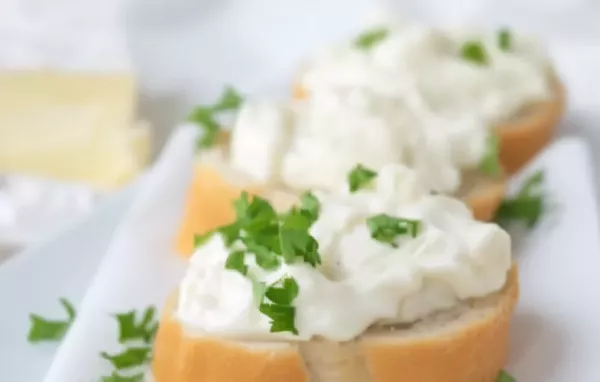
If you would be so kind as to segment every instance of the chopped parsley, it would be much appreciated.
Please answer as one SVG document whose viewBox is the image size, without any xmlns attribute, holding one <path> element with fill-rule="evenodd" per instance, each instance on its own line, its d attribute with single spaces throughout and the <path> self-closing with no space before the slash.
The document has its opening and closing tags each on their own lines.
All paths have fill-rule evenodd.
<svg viewBox="0 0 600 382">
<path fill-rule="evenodd" d="M 102 382 L 144 382 L 144 375 L 143 373 L 139 373 L 129 376 L 125 376 L 121 375 L 116 372 L 112 372 L 111 376 L 105 377 L 102 378 Z"/>
<path fill-rule="evenodd" d="M 301 197 L 301 209 L 302 213 L 306 216 L 313 222 L 317 220 L 319 216 L 320 210 L 320 203 L 318 199 L 310 192 L 305 192 Z"/>
<path fill-rule="evenodd" d="M 101 356 L 111 362 L 114 367 L 119 370 L 133 368 L 131 367 L 139 366 L 145 363 L 151 359 L 151 354 L 152 348 L 149 346 L 144 346 L 142 347 L 130 347 L 122 352 L 117 354 L 111 355 L 105 352 L 101 352 Z"/>
<path fill-rule="evenodd" d="M 253 255 L 257 266 L 266 271 L 279 269 L 283 262 L 290 264 L 301 261 L 315 267 L 322 263 L 318 243 L 310 234 L 309 229 L 319 216 L 320 202 L 312 193 L 302 194 L 300 206 L 293 207 L 285 213 L 279 215 L 268 201 L 257 196 L 250 197 L 247 192 L 242 192 L 239 198 L 234 201 L 233 206 L 236 213 L 236 220 L 232 223 L 216 229 L 213 233 L 217 233 L 222 236 L 227 247 L 231 250 L 225 264 L 225 268 L 239 273 L 252 281 L 254 300 L 261 312 L 271 319 L 271 332 L 287 331 L 298 334 L 294 325 L 295 309 L 292 304 L 299 291 L 299 286 L 293 278 L 287 277 L 272 285 L 267 285 L 263 282 L 254 279 L 246 262 L 246 256 Z"/>
<path fill-rule="evenodd" d="M 195 234 L 193 240 L 194 248 L 196 249 L 204 245 L 207 241 L 211 239 L 215 232 L 211 231 L 204 234 L 198 235 L 200 234 Z"/>
<path fill-rule="evenodd" d="M 64 308 L 67 314 L 67 318 L 63 320 L 51 320 L 43 317 L 37 314 L 30 314 L 31 325 L 28 335 L 28 341 L 31 343 L 54 341 L 60 341 L 65 335 L 75 318 L 76 314 L 74 307 L 67 299 L 61 298 L 59 301 Z"/>
<path fill-rule="evenodd" d="M 152 306 L 145 310 L 139 323 L 136 322 L 136 311 L 134 310 L 125 313 L 119 314 L 115 316 L 119 324 L 119 342 L 123 343 L 134 340 L 142 340 L 147 343 L 151 342 L 155 335 L 158 326 L 156 322 L 155 322 L 156 308 Z"/>
<path fill-rule="evenodd" d="M 506 372 L 507 371 L 501 370 L 496 378 L 496 381 L 494 382 L 516 382 L 516 379 Z"/>
<path fill-rule="evenodd" d="M 498 175 L 502 172 L 502 168 L 500 162 L 499 156 L 500 146 L 499 138 L 495 134 L 491 133 L 488 137 L 486 144 L 486 150 L 484 155 L 482 159 L 479 164 L 479 170 L 486 175 L 493 176 Z"/>
<path fill-rule="evenodd" d="M 281 253 L 286 263 L 290 264 L 295 262 L 296 258 L 300 257 L 305 262 L 315 267 L 321 263 L 321 258 L 318 249 L 318 242 L 310 235 L 308 231 L 313 222 L 310 218 L 303 214 L 301 210 L 293 208 L 290 212 L 283 217 L 279 232 L 279 236 L 281 248 Z"/>
<path fill-rule="evenodd" d="M 513 222 L 519 222 L 525 224 L 526 227 L 533 228 L 539 221 L 546 207 L 545 199 L 542 190 L 542 186 L 544 178 L 544 172 L 539 170 L 526 179 L 520 191 L 515 196 L 507 198 L 502 202 L 496 214 L 495 221 L 502 226 L 506 226 Z"/>
<path fill-rule="evenodd" d="M 102 382 L 134 382 L 143 381 L 143 373 L 133 374 L 129 370 L 143 366 L 151 360 L 152 354 L 152 348 L 158 327 L 158 320 L 156 316 L 156 307 L 150 306 L 139 313 L 134 310 L 127 312 L 113 315 L 117 321 L 119 329 L 119 343 L 126 347 L 120 353 L 110 354 L 106 352 L 100 352 L 101 357 L 109 361 L 116 370 L 109 376 L 102 377 Z M 127 375 L 120 373 L 124 370 L 127 370 Z M 140 319 L 136 319 L 139 315 Z"/>
<path fill-rule="evenodd" d="M 295 279 L 290 277 L 286 277 L 266 288 L 263 297 L 269 300 L 269 302 L 262 302 L 259 307 L 259 311 L 271 319 L 271 332 L 290 332 L 297 335 L 298 333 L 294 323 L 295 313 L 295 308 L 292 304 L 299 292 L 299 287 Z"/>
<path fill-rule="evenodd" d="M 369 50 L 382 41 L 389 35 L 389 30 L 384 27 L 375 27 L 364 32 L 357 36 L 354 41 L 354 45 L 358 48 L 364 50 Z"/>
<path fill-rule="evenodd" d="M 486 65 L 488 62 L 488 58 L 487 53 L 484 46 L 482 42 L 478 41 L 469 41 L 464 43 L 461 49 L 460 53 L 462 58 L 473 63 L 480 65 Z"/>
<path fill-rule="evenodd" d="M 367 219 L 366 223 L 373 239 L 391 245 L 393 248 L 397 246 L 395 242 L 398 236 L 408 235 L 414 238 L 419 234 L 420 222 L 417 220 L 407 219 L 395 217 L 385 214 L 378 214 Z"/>
<path fill-rule="evenodd" d="M 242 97 L 233 87 L 227 87 L 223 92 L 215 104 L 207 106 L 197 106 L 191 111 L 188 117 L 188 121 L 193 122 L 201 127 L 203 132 L 199 139 L 197 144 L 199 148 L 210 148 L 215 144 L 220 128 L 218 118 L 222 113 L 237 110 L 243 101 Z"/>
<path fill-rule="evenodd" d="M 363 188 L 368 186 L 373 179 L 376 178 L 377 174 L 376 172 L 363 166 L 359 164 L 354 168 L 352 169 L 347 178 L 349 186 L 350 192 L 353 193 Z"/>
<path fill-rule="evenodd" d="M 245 255 L 244 251 L 234 251 L 229 254 L 225 264 L 225 268 L 230 270 L 234 270 L 238 272 L 244 276 L 246 276 L 248 272 L 248 267 L 245 263 Z"/>
<path fill-rule="evenodd" d="M 510 30 L 506 28 L 502 28 L 498 33 L 498 46 L 501 50 L 506 51 L 510 51 L 512 48 L 512 36 Z"/>
</svg>

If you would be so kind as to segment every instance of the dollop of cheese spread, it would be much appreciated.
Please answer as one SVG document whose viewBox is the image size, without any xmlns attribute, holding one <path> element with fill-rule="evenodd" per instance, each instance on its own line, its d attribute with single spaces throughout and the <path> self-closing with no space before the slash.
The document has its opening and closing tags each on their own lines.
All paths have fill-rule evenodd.
<svg viewBox="0 0 600 382">
<path fill-rule="evenodd" d="M 471 30 L 445 30 L 389 22 L 372 26 L 386 31 L 386 37 L 367 49 L 360 47 L 353 41 L 329 48 L 309 63 L 298 80 L 298 85 L 306 95 L 291 102 L 250 102 L 243 107 L 233 128 L 230 157 L 232 166 L 260 182 L 281 185 L 294 189 L 335 190 L 357 162 L 378 170 L 390 163 L 405 164 L 416 170 L 427 186 L 439 192 L 454 193 L 459 189 L 465 171 L 477 169 L 486 153 L 494 125 L 517 116 L 526 106 L 553 96 L 549 65 L 540 46 L 533 40 L 511 33 L 508 47 L 501 47 L 498 33 L 483 33 Z M 466 58 L 463 50 L 466 44 L 478 45 L 475 59 Z M 477 54 L 483 54 L 484 63 L 477 61 Z"/>
<path fill-rule="evenodd" d="M 253 255 L 246 255 L 247 275 L 225 267 L 230 251 L 221 234 L 214 234 L 191 258 L 188 270 L 180 286 L 177 316 L 188 330 L 241 339 L 259 339 L 276 338 L 306 340 L 317 336 L 339 341 L 353 339 L 376 323 L 412 323 L 435 312 L 451 308 L 466 299 L 481 297 L 500 290 L 504 286 L 511 263 L 510 236 L 497 225 L 474 220 L 468 208 L 460 201 L 446 196 L 432 195 L 413 170 L 397 164 L 383 166 L 371 183 L 356 192 L 316 193 L 320 206 L 320 213 L 310 228 L 310 235 L 316 239 L 322 262 L 316 268 L 305 262 L 282 263 L 279 267 L 268 271 L 258 266 Z M 269 318 L 258 310 L 253 291 L 256 282 L 274 283 L 283 277 L 291 277 L 297 282 L 298 293 L 293 302 L 295 309 L 294 323 L 299 334 L 270 333 Z M 419 229 L 416 235 L 399 235 L 392 243 L 376 240 L 367 224 L 368 219 L 380 214 L 419 221 Z M 233 247 L 244 251 L 243 243 L 236 242 Z"/>
</svg>

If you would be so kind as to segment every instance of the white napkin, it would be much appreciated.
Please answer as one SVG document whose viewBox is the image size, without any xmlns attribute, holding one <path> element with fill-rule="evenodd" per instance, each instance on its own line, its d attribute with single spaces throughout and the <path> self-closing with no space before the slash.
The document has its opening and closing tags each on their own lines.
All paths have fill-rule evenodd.
<svg viewBox="0 0 600 382">
<path fill-rule="evenodd" d="M 185 193 L 192 175 L 195 140 L 197 129 L 191 126 L 185 126 L 178 129 L 168 143 L 160 158 L 139 186 L 139 196 L 126 219 L 121 223 L 98 272 L 84 298 L 82 305 L 78 307 L 79 315 L 58 350 L 54 361 L 44 381 L 49 382 L 65 382 L 98 381 L 113 370 L 109 362 L 100 357 L 100 352 L 116 353 L 123 349 L 117 344 L 118 332 L 117 322 L 112 315 L 134 309 L 144 309 L 150 305 L 161 307 L 168 294 L 176 285 L 182 274 L 183 264 L 172 251 L 175 233 L 180 223 Z"/>
</svg>

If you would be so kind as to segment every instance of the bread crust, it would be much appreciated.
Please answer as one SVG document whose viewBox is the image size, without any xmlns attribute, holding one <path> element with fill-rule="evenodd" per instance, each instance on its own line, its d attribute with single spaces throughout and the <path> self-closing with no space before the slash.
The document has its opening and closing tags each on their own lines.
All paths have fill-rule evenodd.
<svg viewBox="0 0 600 382">
<path fill-rule="evenodd" d="M 527 107 L 514 119 L 498 125 L 495 129 L 500 141 L 500 161 L 507 174 L 511 175 L 519 171 L 530 161 L 550 142 L 563 115 L 566 107 L 566 89 L 556 76 L 552 74 L 551 81 L 553 94 L 550 99 Z"/>
<path fill-rule="evenodd" d="M 244 342 L 187 333 L 173 313 L 177 303 L 177 294 L 172 295 L 165 307 L 156 340 L 153 367 L 153 371 L 156 382 L 388 382 L 408 381 L 429 382 L 494 382 L 498 373 L 506 364 L 510 323 L 519 293 L 518 273 L 515 265 L 509 272 L 506 284 L 502 291 L 468 303 L 470 311 L 476 311 L 476 315 L 468 313 L 456 313 L 443 323 L 434 326 L 428 319 L 408 327 L 401 327 L 394 330 L 372 329 L 354 340 L 342 343 L 322 340 L 295 343 L 279 342 L 266 343 Z"/>
<path fill-rule="evenodd" d="M 204 163 L 200 163 L 196 165 L 194 176 L 187 195 L 184 214 L 177 236 L 175 246 L 176 252 L 184 257 L 189 257 L 193 253 L 194 245 L 194 235 L 208 232 L 220 226 L 233 222 L 235 218 L 233 206 L 233 201 L 240 196 L 243 188 L 228 181 L 214 168 Z M 506 188 L 506 183 L 503 178 L 485 182 L 464 195 L 463 199 L 471 207 L 474 216 L 477 220 L 488 221 L 492 219 L 504 196 Z M 273 202 L 272 191 L 256 185 L 244 188 L 251 194 L 265 196 Z M 286 201 L 275 203 L 275 207 L 280 205 L 285 207 L 289 206 L 289 196 Z"/>
</svg>

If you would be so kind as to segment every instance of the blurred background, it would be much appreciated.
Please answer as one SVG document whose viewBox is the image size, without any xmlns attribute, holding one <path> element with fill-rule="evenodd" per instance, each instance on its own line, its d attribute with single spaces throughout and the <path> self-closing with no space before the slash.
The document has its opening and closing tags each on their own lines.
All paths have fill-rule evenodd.
<svg viewBox="0 0 600 382">
<path fill-rule="evenodd" d="M 378 5 L 390 7 L 407 18 L 437 24 L 471 23 L 492 26 L 511 26 L 537 35 L 545 41 L 569 92 L 569 110 L 559 130 L 559 135 L 583 135 L 593 149 L 596 175 L 600 174 L 600 133 L 599 129 L 600 79 L 596 71 L 600 66 L 600 3 L 594 0 L 478 0 L 446 1 L 290 0 L 3 0 L 0 6 L 0 261 L 96 208 L 108 197 L 134 185 L 156 157 L 171 132 L 185 116 L 192 105 L 214 99 L 225 84 L 233 84 L 245 94 L 286 95 L 289 79 L 302 61 L 317 49 L 357 31 L 365 14 Z"/>
</svg>

